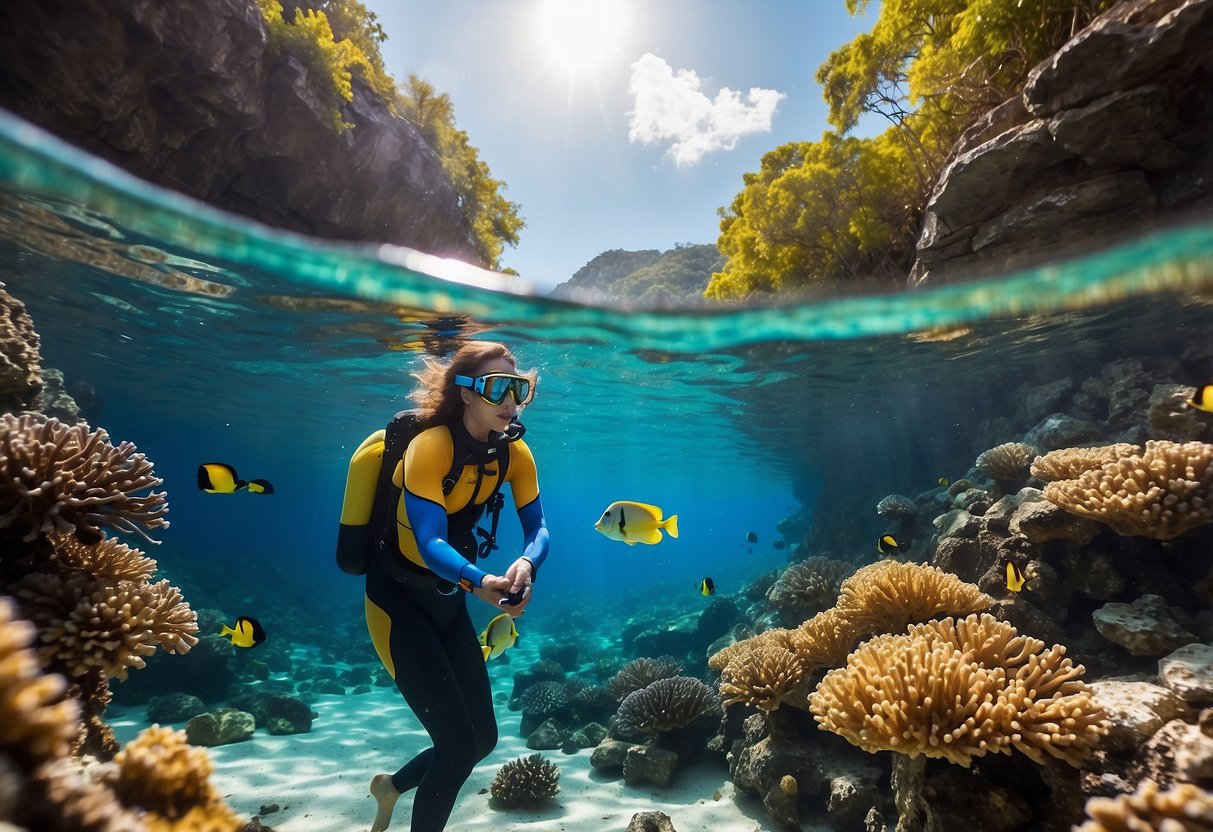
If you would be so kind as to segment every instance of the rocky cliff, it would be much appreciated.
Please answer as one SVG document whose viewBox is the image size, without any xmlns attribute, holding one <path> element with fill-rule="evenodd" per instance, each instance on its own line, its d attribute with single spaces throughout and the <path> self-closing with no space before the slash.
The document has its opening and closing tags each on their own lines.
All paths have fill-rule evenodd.
<svg viewBox="0 0 1213 832">
<path fill-rule="evenodd" d="M 1024 92 L 991 112 L 967 131 L 953 152 L 929 202 L 911 281 L 931 284 L 1028 265 L 1084 244 L 1101 241 L 1213 208 L 1213 0 L 1127 0 L 1111 8 L 1032 72 Z"/>
<path fill-rule="evenodd" d="M 438 157 L 411 125 L 391 115 L 381 101 L 355 79 L 353 100 L 343 109 L 344 120 L 355 126 L 338 135 L 330 125 L 307 68 L 295 59 L 268 52 L 265 28 L 254 0 L 48 0 L 0 4 L 0 105 L 146 180 L 190 194 L 212 205 L 280 227 L 329 238 L 392 242 L 479 264 L 472 236 Z"/>
</svg>

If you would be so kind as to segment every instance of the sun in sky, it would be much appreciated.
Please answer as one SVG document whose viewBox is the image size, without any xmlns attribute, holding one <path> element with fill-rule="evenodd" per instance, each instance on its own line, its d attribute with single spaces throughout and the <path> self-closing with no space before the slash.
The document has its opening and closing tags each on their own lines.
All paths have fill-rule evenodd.
<svg viewBox="0 0 1213 832">
<path fill-rule="evenodd" d="M 628 4 L 622 0 L 542 0 L 538 8 L 537 34 L 551 61 L 572 75 L 591 74 L 600 69 L 610 56 L 620 51 L 621 41 L 629 22 Z"/>
</svg>

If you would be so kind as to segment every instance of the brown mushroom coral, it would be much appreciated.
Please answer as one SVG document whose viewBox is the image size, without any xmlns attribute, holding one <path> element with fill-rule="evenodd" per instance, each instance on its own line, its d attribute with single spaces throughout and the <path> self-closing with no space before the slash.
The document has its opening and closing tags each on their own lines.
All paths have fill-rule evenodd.
<svg viewBox="0 0 1213 832">
<path fill-rule="evenodd" d="M 1168 541 L 1196 527 L 1213 521 L 1213 445 L 1199 442 L 1178 443 L 1167 441 L 1148 441 L 1144 451 L 1138 446 L 1124 445 L 1112 447 L 1126 452 L 1096 467 L 1091 467 L 1074 477 L 1049 482 L 1042 493 L 1044 497 L 1070 513 L 1100 521 L 1124 536 L 1142 536 Z M 1050 462 L 1047 470 L 1039 465 L 1044 474 L 1065 466 Z"/>
<path fill-rule="evenodd" d="M 1213 794 L 1191 783 L 1181 783 L 1164 792 L 1156 782 L 1147 780 L 1140 785 L 1134 794 L 1117 796 L 1112 798 L 1095 797 L 1088 800 L 1086 806 L 1087 822 L 1076 828 L 1077 832 L 1151 832 L 1156 829 L 1162 832 L 1195 832 L 1199 830 L 1213 830 Z"/>
<path fill-rule="evenodd" d="M 1064 448 L 1051 451 L 1037 458 L 1032 464 L 1030 470 L 1032 475 L 1047 482 L 1076 478 L 1086 471 L 1098 469 L 1107 463 L 1122 457 L 1134 455 L 1141 452 L 1141 446 L 1125 443 L 1118 443 L 1113 445 L 1094 447 Z"/>
<path fill-rule="evenodd" d="M 95 542 L 101 538 L 101 526 L 138 534 L 153 543 L 146 531 L 167 527 L 165 493 L 152 490 L 164 482 L 153 474 L 151 462 L 128 441 L 113 446 L 104 430 L 89 431 L 87 424 L 69 425 L 35 412 L 20 415 L 0 414 L 0 528 L 14 528 L 26 543 L 54 530 L 75 532 L 82 541 Z"/>
<path fill-rule="evenodd" d="M 774 711 L 785 701 L 789 701 L 805 680 L 812 667 L 796 652 L 768 639 L 754 644 L 751 648 L 732 658 L 722 670 L 719 688 L 725 704 L 744 702 L 762 710 Z"/>
<path fill-rule="evenodd" d="M 1018 442 L 1011 442 L 998 445 L 984 452 L 977 457 L 975 465 L 995 480 L 1002 482 L 1014 482 L 1024 477 L 1028 472 L 1029 467 L 1039 453 L 1038 449 L 1030 444 Z"/>
<path fill-rule="evenodd" d="M 901 631 L 908 624 L 927 620 L 939 615 L 963 615 L 987 609 L 993 604 L 993 599 L 981 592 L 975 585 L 964 582 L 957 576 L 934 567 L 914 563 L 883 560 L 864 567 L 842 582 L 837 613 L 857 635 L 872 633 Z"/>
<path fill-rule="evenodd" d="M 682 676 L 677 676 L 658 680 L 643 688 L 632 692 L 622 701 L 616 716 L 619 726 L 628 733 L 666 733 L 686 726 L 703 716 L 720 711 L 720 699 L 710 687 L 698 679 Z"/>
<path fill-rule="evenodd" d="M 171 653 L 185 653 L 198 641 L 196 614 L 183 599 L 179 590 L 164 580 L 152 585 L 110 581 L 82 572 L 56 574 L 33 573 L 23 578 L 11 588 L 21 602 L 23 611 L 37 626 L 40 634 L 39 651 L 44 665 L 60 668 L 73 677 L 99 670 L 105 677 L 126 678 L 129 668 L 144 668 L 146 659 L 159 646 Z"/>
<path fill-rule="evenodd" d="M 855 570 L 855 566 L 847 562 L 821 557 L 812 557 L 789 566 L 780 576 L 768 593 L 768 599 L 783 615 L 787 624 L 798 623 L 810 615 L 833 606 L 837 599 L 841 582 Z"/>
<path fill-rule="evenodd" d="M 809 699 L 809 708 L 822 729 L 834 732 L 866 751 L 892 750 L 912 756 L 939 757 L 967 767 L 975 757 L 1018 750 L 1040 764 L 1048 755 L 1078 767 L 1106 730 L 1104 713 L 1093 702 L 1088 688 L 1081 682 L 1082 666 L 1073 665 L 1059 645 L 1045 651 L 1043 642 L 1018 634 L 1012 626 L 984 614 L 911 626 L 905 634 L 876 636 L 850 654 L 846 666 L 828 672 Z"/>
<path fill-rule="evenodd" d="M 662 657 L 657 659 L 642 657 L 630 662 L 622 668 L 608 682 L 607 687 L 616 700 L 622 700 L 632 692 L 645 687 L 658 679 L 674 677 L 680 675 L 683 670 L 683 665 L 671 657 Z"/>
</svg>

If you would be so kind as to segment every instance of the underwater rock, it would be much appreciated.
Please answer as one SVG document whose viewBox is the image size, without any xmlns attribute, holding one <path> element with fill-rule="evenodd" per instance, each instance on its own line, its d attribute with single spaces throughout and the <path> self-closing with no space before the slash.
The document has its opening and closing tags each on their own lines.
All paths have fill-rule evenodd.
<svg viewBox="0 0 1213 832">
<path fill-rule="evenodd" d="M 1187 702 L 1193 704 L 1213 703 L 1213 645 L 1192 643 L 1179 648 L 1159 661 L 1159 677 L 1162 684 Z"/>
<path fill-rule="evenodd" d="M 1061 565 L 1065 582 L 1078 593 L 1097 600 L 1107 601 L 1119 596 L 1126 588 L 1128 581 L 1116 568 L 1105 554 L 1091 549 L 1067 550 L 1061 557 Z"/>
<path fill-rule="evenodd" d="M 1213 780 L 1213 738 L 1204 733 L 1199 726 L 1180 720 L 1175 720 L 1166 724 L 1148 740 L 1143 749 L 1141 762 L 1139 766 L 1141 775 L 1161 783 L 1168 783 L 1173 781 L 1206 782 Z"/>
<path fill-rule="evenodd" d="M 1014 398 L 1019 404 L 1016 410 L 1015 423 L 1034 424 L 1050 413 L 1057 411 L 1063 404 L 1066 397 L 1073 389 L 1075 384 L 1073 378 L 1063 377 L 1048 383 L 1039 385 L 1025 384 L 1020 386 Z"/>
<path fill-rule="evenodd" d="M 1092 695 L 1096 704 L 1105 710 L 1109 731 L 1102 746 L 1111 750 L 1126 751 L 1139 746 L 1168 722 L 1186 717 L 1189 711 L 1181 698 L 1168 688 L 1142 681 L 1125 681 L 1110 679 L 1091 683 Z"/>
<path fill-rule="evenodd" d="M 1093 612 L 1092 616 L 1096 629 L 1107 640 L 1125 647 L 1132 655 L 1159 657 L 1198 640 L 1196 636 L 1177 622 L 1171 608 L 1161 596 L 1146 594 L 1129 604 L 1119 603 L 1108 603 Z"/>
<path fill-rule="evenodd" d="M 601 741 L 591 755 L 591 766 L 599 771 L 614 774 L 621 772 L 629 749 L 632 747 L 633 743 L 607 738 Z"/>
<path fill-rule="evenodd" d="M 671 751 L 650 746 L 634 745 L 628 749 L 623 762 L 624 781 L 631 786 L 650 784 L 666 787 L 672 778 L 679 761 L 678 755 Z"/>
<path fill-rule="evenodd" d="M 789 830 L 799 830 L 799 786 L 795 778 L 790 775 L 786 775 L 780 779 L 776 788 L 769 790 L 763 799 L 763 803 L 771 819 L 778 827 Z"/>
<path fill-rule="evenodd" d="M 1063 413 L 1053 413 L 1043 419 L 1027 432 L 1024 437 L 1024 442 L 1040 448 L 1042 452 L 1062 448 L 1075 447 L 1100 438 L 1104 432 L 1094 423 L 1074 418 Z"/>
<path fill-rule="evenodd" d="M 238 742 L 246 739 L 254 733 L 256 725 L 252 714 L 232 708 L 221 708 L 214 711 L 201 714 L 189 720 L 186 726 L 185 731 L 190 744 L 211 747 Z"/>
<path fill-rule="evenodd" d="M 1186 403 L 1196 393 L 1193 387 L 1176 384 L 1159 384 L 1154 386 L 1149 402 L 1149 424 L 1152 438 L 1172 440 L 1177 442 L 1200 441 L 1209 441 L 1211 437 L 1211 422 L 1200 412 Z"/>
<path fill-rule="evenodd" d="M 527 738 L 526 743 L 527 747 L 533 750 L 554 750 L 562 748 L 565 742 L 565 732 L 555 720 L 549 719 L 540 724 Z"/>
<path fill-rule="evenodd" d="M 1040 490 L 1026 487 L 1019 492 L 1020 503 L 1011 515 L 1008 528 L 1011 533 L 1021 535 L 1030 542 L 1038 545 L 1054 540 L 1062 540 L 1082 545 L 1088 544 L 1101 530 L 1100 524 L 1095 521 L 1077 516 L 1046 500 Z"/>
<path fill-rule="evenodd" d="M 965 768 L 921 757 L 911 758 L 902 754 L 894 754 L 891 783 L 899 816 L 897 832 L 1008 832 L 1020 828 L 1034 819 L 1032 810 L 1018 794 L 983 777 L 976 768 Z"/>
<path fill-rule="evenodd" d="M 43 367 L 42 372 L 43 385 L 39 395 L 37 409 L 48 416 L 56 418 L 67 424 L 73 424 L 82 421 L 81 410 L 74 399 L 65 389 L 64 374 L 58 369 Z"/>
<path fill-rule="evenodd" d="M 265 699 L 266 719 L 266 726 L 270 734 L 280 735 L 310 732 L 314 715 L 310 708 L 301 700 L 295 697 L 286 695 L 271 695 Z"/>
<path fill-rule="evenodd" d="M 933 524 L 938 531 L 940 538 L 958 538 L 966 540 L 974 540 L 982 526 L 981 521 L 973 515 L 961 509 L 955 509 L 938 516 L 933 520 Z"/>
<path fill-rule="evenodd" d="M 882 802 L 880 791 L 881 771 L 872 765 L 836 773 L 829 781 L 826 802 L 827 821 L 833 829 L 843 832 L 864 828 L 868 813 Z"/>
<path fill-rule="evenodd" d="M 167 724 L 187 721 L 194 717 L 206 712 L 207 708 L 204 702 L 199 698 L 190 694 L 182 693 L 172 693 L 161 696 L 154 696 L 149 700 L 147 708 L 147 718 L 149 723 L 157 724 Z"/>
<path fill-rule="evenodd" d="M 322 678 L 315 681 L 312 689 L 314 693 L 321 694 L 325 694 L 344 695 L 346 691 L 344 686 L 340 682 L 335 679 L 330 679 Z"/>
<path fill-rule="evenodd" d="M 663 812 L 657 811 L 647 811 L 634 814 L 627 828 L 627 832 L 676 832 L 670 817 Z"/>
<path fill-rule="evenodd" d="M 704 656 L 707 646 L 715 639 L 704 636 L 699 630 L 699 611 L 682 615 L 668 622 L 630 633 L 624 633 L 624 649 L 628 654 L 636 656 L 656 656 L 669 655 L 677 657 L 696 656 Z"/>
</svg>

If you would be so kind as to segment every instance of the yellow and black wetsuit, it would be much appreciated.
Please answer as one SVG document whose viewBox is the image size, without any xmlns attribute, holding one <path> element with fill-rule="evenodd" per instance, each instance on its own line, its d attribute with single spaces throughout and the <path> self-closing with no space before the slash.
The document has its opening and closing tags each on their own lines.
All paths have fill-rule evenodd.
<svg viewBox="0 0 1213 832">
<path fill-rule="evenodd" d="M 402 793 L 416 787 L 412 821 L 412 832 L 438 832 L 445 826 L 458 792 L 476 764 L 496 746 L 497 730 L 487 672 L 476 632 L 469 617 L 463 592 L 439 590 L 457 585 L 478 587 L 486 574 L 473 563 L 478 552 L 474 528 L 502 475 L 500 458 L 505 441 L 481 442 L 470 437 L 461 422 L 426 430 L 413 439 L 396 474 L 403 489 L 396 511 L 395 553 L 388 544 L 389 557 L 373 558 L 366 574 L 366 618 L 375 650 L 412 710 L 429 734 L 433 745 L 408 762 L 392 776 L 393 786 Z M 548 535 L 540 502 L 534 458 L 526 444 L 519 439 L 509 443 L 505 480 L 509 485 L 524 530 L 524 553 L 538 567 L 547 555 Z M 444 495 L 443 482 L 458 454 L 467 459 L 453 487 Z M 503 560 L 501 572 L 512 562 Z"/>
</svg>

